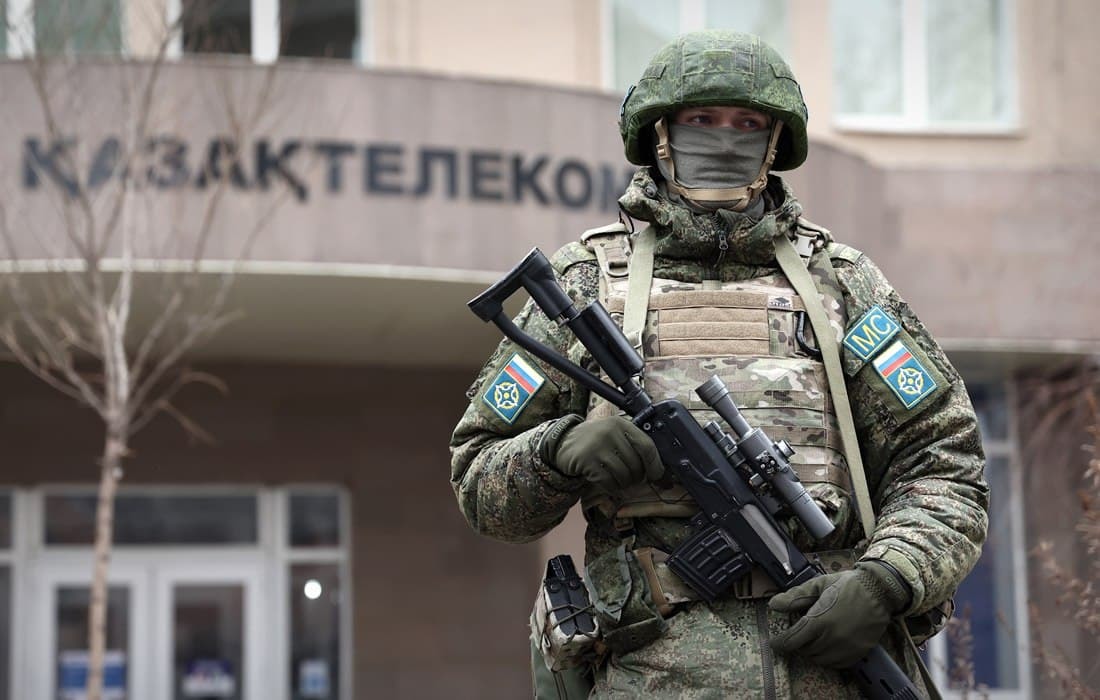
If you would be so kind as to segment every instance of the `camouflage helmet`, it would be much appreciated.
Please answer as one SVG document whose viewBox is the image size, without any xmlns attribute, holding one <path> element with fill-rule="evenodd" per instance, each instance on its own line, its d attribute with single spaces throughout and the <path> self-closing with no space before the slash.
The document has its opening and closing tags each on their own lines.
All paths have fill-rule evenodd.
<svg viewBox="0 0 1100 700">
<path fill-rule="evenodd" d="M 620 130 L 628 160 L 639 165 L 652 164 L 652 124 L 662 117 L 688 106 L 730 105 L 747 107 L 770 115 L 785 124 L 778 142 L 778 152 L 772 170 L 790 170 L 800 165 L 807 156 L 807 109 L 799 86 L 791 70 L 779 53 L 755 36 L 726 30 L 707 30 L 683 34 L 659 50 L 651 60 L 638 82 L 628 90 L 620 112 Z"/>
</svg>

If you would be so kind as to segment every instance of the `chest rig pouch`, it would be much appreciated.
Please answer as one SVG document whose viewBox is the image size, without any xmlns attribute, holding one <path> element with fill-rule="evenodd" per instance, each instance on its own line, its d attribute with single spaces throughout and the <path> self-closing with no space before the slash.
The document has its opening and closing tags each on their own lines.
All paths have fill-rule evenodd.
<svg viewBox="0 0 1100 700">
<path fill-rule="evenodd" d="M 579 666 L 592 661 L 597 653 L 598 623 L 592 615 L 588 592 L 583 581 L 576 571 L 572 558 L 567 555 L 558 555 L 547 562 L 546 575 L 539 590 L 531 619 L 532 640 L 541 653 L 548 670 L 556 672 Z"/>
</svg>

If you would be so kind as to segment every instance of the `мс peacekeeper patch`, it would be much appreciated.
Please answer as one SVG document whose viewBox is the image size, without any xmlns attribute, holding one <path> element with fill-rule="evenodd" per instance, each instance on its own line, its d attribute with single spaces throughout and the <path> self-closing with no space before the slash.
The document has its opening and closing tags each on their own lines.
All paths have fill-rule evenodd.
<svg viewBox="0 0 1100 700">
<path fill-rule="evenodd" d="M 843 342 L 846 347 L 862 360 L 866 361 L 874 355 L 892 338 L 899 332 L 900 326 L 876 304 L 870 308 L 851 328 L 846 335 Z"/>
<path fill-rule="evenodd" d="M 912 352 L 900 341 L 896 341 L 878 356 L 872 363 L 878 373 L 886 382 L 907 409 L 911 409 L 936 389 L 937 384 L 929 372 Z"/>
<path fill-rule="evenodd" d="M 493 411 L 509 424 L 513 423 L 534 394 L 541 388 L 547 379 L 536 368 L 515 353 L 483 394 L 482 399 Z"/>
</svg>

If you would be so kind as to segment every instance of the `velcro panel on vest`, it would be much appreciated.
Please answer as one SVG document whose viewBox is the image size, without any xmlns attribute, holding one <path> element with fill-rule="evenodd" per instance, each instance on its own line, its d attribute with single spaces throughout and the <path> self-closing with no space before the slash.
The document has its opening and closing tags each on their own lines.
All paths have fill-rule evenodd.
<svg viewBox="0 0 1100 700">
<path fill-rule="evenodd" d="M 778 290 L 774 293 L 761 291 L 725 290 L 680 290 L 661 293 L 651 296 L 649 310 L 694 309 L 710 313 L 732 310 L 744 310 L 741 314 L 733 313 L 730 320 L 745 320 L 759 317 L 760 313 L 743 313 L 747 312 L 757 312 L 771 308 L 791 310 L 803 310 L 804 306 L 801 299 Z M 625 297 L 613 296 L 608 300 L 607 309 L 611 312 L 622 313 L 625 307 Z"/>
<path fill-rule="evenodd" d="M 759 309 L 780 308 L 795 310 L 805 309 L 801 299 L 779 289 L 774 292 L 757 290 L 707 290 L 683 289 L 684 283 L 675 283 L 676 287 L 651 296 L 649 308 L 653 310 L 670 309 L 698 309 L 713 310 L 725 308 Z M 608 310 L 622 311 L 626 301 L 621 297 L 614 296 L 609 299 Z"/>
<path fill-rule="evenodd" d="M 793 311 L 803 309 L 802 300 L 780 289 L 771 290 L 758 288 L 751 290 L 681 290 L 658 293 L 651 297 L 645 340 L 646 356 L 764 356 L 773 354 L 772 334 L 769 327 L 769 309 Z M 624 306 L 623 298 L 612 296 L 607 307 L 611 313 L 621 313 Z"/>
<path fill-rule="evenodd" d="M 822 364 L 806 358 L 756 357 L 693 358 L 689 357 L 661 357 L 651 359 L 647 365 L 647 390 L 655 400 L 678 398 L 702 423 L 717 418 L 692 390 L 715 374 L 722 379 L 750 425 L 760 428 L 774 440 L 786 440 L 796 449 L 792 461 L 805 483 L 830 483 L 847 490 L 848 480 L 843 459 L 838 424 L 832 410 Z"/>
<path fill-rule="evenodd" d="M 659 322 L 656 341 L 657 355 L 662 356 L 695 355 L 755 355 L 768 354 L 770 347 L 770 337 L 766 321 L 755 323 L 738 322 L 728 323 L 717 322 L 665 323 L 662 318 Z"/>
</svg>

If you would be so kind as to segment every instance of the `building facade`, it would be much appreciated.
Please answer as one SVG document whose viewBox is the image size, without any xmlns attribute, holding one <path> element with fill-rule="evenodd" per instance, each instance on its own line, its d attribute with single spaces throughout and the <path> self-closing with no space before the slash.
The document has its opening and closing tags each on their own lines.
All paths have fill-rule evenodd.
<svg viewBox="0 0 1100 700">
<path fill-rule="evenodd" d="M 969 651 L 941 634 L 927 646 L 933 670 L 947 689 L 949 670 L 970 652 L 976 679 L 997 699 L 1056 696 L 1031 658 L 1028 602 L 1037 604 L 1044 637 L 1079 664 L 1096 656 L 1095 642 L 1066 621 L 1030 552 L 1045 539 L 1071 571 L 1089 570 L 1073 532 L 1083 460 L 1046 461 L 1025 446 L 1043 422 L 1029 407 L 1051 369 L 1081 366 L 1100 352 L 1100 247 L 1094 239 L 1100 141 L 1088 121 L 1100 106 L 1095 81 L 1100 55 L 1090 32 L 1100 13 L 1088 0 L 914 0 L 646 1 L 234 0 L 3 0 L 8 29 L 1 37 L 0 198 L 11 239 L 2 270 L 44 290 L 74 265 L 64 204 L 83 192 L 94 205 L 122 181 L 137 183 L 126 224 L 136 235 L 137 328 L 156 316 L 161 286 L 199 249 L 202 285 L 235 274 L 228 305 L 241 316 L 195 353 L 193 362 L 226 382 L 228 395 L 189 389 L 178 408 L 215 437 L 213 445 L 196 445 L 168 418 L 157 419 L 136 440 L 119 499 L 109 600 L 108 675 L 119 698 L 519 697 L 528 694 L 527 615 L 545 556 L 581 548 L 577 514 L 536 545 L 512 546 L 480 539 L 461 521 L 448 482 L 447 438 L 467 402 L 465 390 L 499 338 L 464 305 L 536 245 L 548 252 L 617 217 L 616 197 L 630 177 L 615 125 L 623 91 L 657 47 L 680 31 L 717 26 L 758 32 L 790 58 L 810 109 L 811 157 L 788 178 L 813 220 L 874 258 L 962 370 L 982 421 L 992 495 L 990 538 L 981 562 L 957 595 L 976 642 Z M 92 413 L 5 361 L 0 436 L 6 458 L 0 511 L 0 698 L 76 698 L 83 667 L 96 467 L 102 436 Z M 156 69 L 140 170 L 122 175 L 117 157 L 140 105 L 132 96 Z M 1057 439 L 1084 443 L 1088 436 L 1067 423 Z"/>
</svg>

